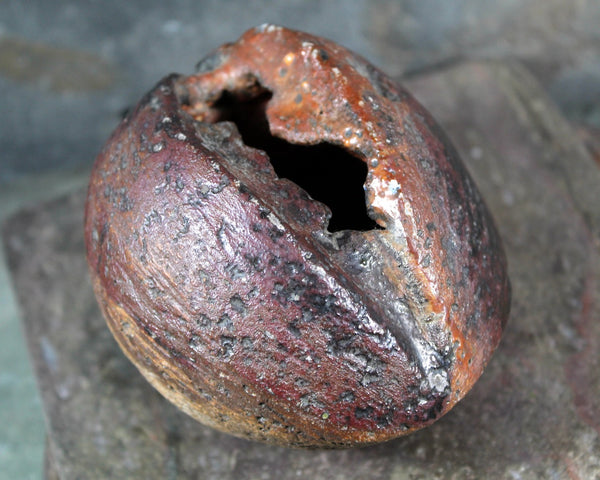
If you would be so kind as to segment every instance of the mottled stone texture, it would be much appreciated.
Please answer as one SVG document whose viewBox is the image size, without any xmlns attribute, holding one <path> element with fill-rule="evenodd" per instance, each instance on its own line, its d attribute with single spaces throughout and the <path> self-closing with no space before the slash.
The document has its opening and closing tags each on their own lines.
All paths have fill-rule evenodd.
<svg viewBox="0 0 600 480">
<path fill-rule="evenodd" d="M 25 319 L 25 327 L 44 399 L 55 466 L 60 478 L 321 478 L 358 479 L 595 478 L 600 474 L 599 372 L 600 316 L 600 172 L 555 109 L 549 105 L 532 78 L 517 66 L 481 63 L 458 65 L 450 69 L 415 79 L 408 87 L 440 121 L 464 157 L 496 220 L 506 247 L 513 290 L 512 314 L 502 342 L 481 379 L 457 407 L 433 426 L 405 438 L 377 446 L 351 451 L 295 451 L 253 443 L 215 432 L 187 418 L 155 393 L 124 357 L 108 331 L 95 304 L 84 256 L 82 225 L 84 191 L 22 213 L 7 224 L 3 232 Z"/>
</svg>

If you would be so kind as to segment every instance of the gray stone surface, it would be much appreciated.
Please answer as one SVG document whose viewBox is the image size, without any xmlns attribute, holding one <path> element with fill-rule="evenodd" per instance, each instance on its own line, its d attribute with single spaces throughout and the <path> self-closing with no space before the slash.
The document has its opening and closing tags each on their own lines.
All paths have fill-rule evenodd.
<svg viewBox="0 0 600 480">
<path fill-rule="evenodd" d="M 480 381 L 460 404 L 433 426 L 403 439 L 360 450 L 336 451 L 288 450 L 240 440 L 205 428 L 183 415 L 154 392 L 120 352 L 97 310 L 87 275 L 82 237 L 82 207 L 85 191 L 22 212 L 6 224 L 4 234 L 9 261 L 24 314 L 28 342 L 34 358 L 48 420 L 51 456 L 59 479 L 90 478 L 322 479 L 477 479 L 600 478 L 600 381 L 597 374 L 600 366 L 600 243 L 600 171 L 555 108 L 547 102 L 537 83 L 519 66 L 493 63 L 468 63 L 414 79 L 407 85 L 438 118 L 456 144 L 494 214 L 506 245 L 514 294 L 512 313 L 503 341 Z"/>
<path fill-rule="evenodd" d="M 375 0 L 369 3 L 369 44 L 384 63 L 388 72 L 401 74 L 465 58 L 508 58 L 517 59 L 527 65 L 541 83 L 570 119 L 600 127 L 600 1 L 596 0 L 499 0 Z"/>
<path fill-rule="evenodd" d="M 42 477 L 42 462 L 44 446 L 44 424 L 40 399 L 29 359 L 21 325 L 19 321 L 19 313 L 4 255 L 0 251 L 0 457 L 0 480 L 36 480 Z M 80 171 L 67 173 L 39 175 L 0 186 L 0 225 L 8 217 L 24 206 L 35 204 L 84 186 L 89 173 Z"/>
</svg>

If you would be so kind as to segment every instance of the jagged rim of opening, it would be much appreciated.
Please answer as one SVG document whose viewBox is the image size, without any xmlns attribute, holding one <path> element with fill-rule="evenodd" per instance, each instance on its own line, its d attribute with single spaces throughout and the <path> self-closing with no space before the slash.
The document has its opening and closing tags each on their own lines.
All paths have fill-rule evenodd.
<svg viewBox="0 0 600 480">
<path fill-rule="evenodd" d="M 306 144 L 291 142 L 271 133 L 266 113 L 266 106 L 274 94 L 256 82 L 251 87 L 233 92 L 224 88 L 217 99 L 209 103 L 211 114 L 208 123 L 230 122 L 235 125 L 245 145 L 259 150 L 265 153 L 279 179 L 288 179 L 308 194 L 310 198 L 326 206 L 331 213 L 326 229 L 331 234 L 347 231 L 381 231 L 386 229 L 376 222 L 370 212 L 365 187 L 369 170 L 367 163 L 361 158 L 344 147 L 325 141 L 315 144 Z M 314 175 L 317 170 L 322 175 Z M 184 103 L 190 104 L 186 97 Z"/>
</svg>

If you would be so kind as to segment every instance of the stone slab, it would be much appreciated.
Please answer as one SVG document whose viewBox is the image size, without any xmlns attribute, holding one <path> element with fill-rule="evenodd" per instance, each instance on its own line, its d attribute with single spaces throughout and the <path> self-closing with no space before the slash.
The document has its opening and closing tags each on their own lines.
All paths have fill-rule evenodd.
<svg viewBox="0 0 600 480">
<path fill-rule="evenodd" d="M 197 424 L 169 404 L 152 389 L 118 349 L 96 306 L 87 272 L 82 235 L 84 190 L 20 212 L 5 224 L 3 231 L 9 264 L 21 306 L 29 349 L 33 358 L 48 424 L 48 477 L 63 479 L 197 478 L 210 479 L 422 479 L 533 478 L 600 479 L 600 211 L 600 170 L 530 75 L 517 65 L 484 62 L 463 64 L 410 79 L 406 85 L 436 116 L 457 146 L 490 207 L 505 242 L 513 288 L 512 314 L 502 342 L 480 381 L 460 404 L 430 428 L 385 444 L 356 450 L 332 451 L 289 450 L 237 439 Z"/>
</svg>

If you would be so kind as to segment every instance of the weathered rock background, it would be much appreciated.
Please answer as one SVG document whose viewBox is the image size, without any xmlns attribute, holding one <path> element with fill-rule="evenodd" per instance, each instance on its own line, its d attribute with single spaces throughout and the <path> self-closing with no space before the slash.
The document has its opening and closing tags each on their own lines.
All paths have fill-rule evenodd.
<svg viewBox="0 0 600 480">
<path fill-rule="evenodd" d="M 35 209 L 15 215 L 5 229 L 6 249 L 20 303 L 19 315 L 1 254 L 0 259 L 0 479 L 41 478 L 44 431 L 50 434 L 50 449 L 61 478 L 74 478 L 93 462 L 95 467 L 79 478 L 136 478 L 110 454 L 119 451 L 131 466 L 140 442 L 157 448 L 147 461 L 159 478 L 322 478 L 569 478 L 600 478 L 600 390 L 599 273 L 600 55 L 600 0 L 333 0 L 251 1 L 183 0 L 115 1 L 0 1 L 0 111 L 4 112 L 0 134 L 0 222 L 25 202 Z M 168 71 L 191 72 L 196 61 L 214 47 L 238 37 L 245 29 L 268 21 L 325 36 L 355 50 L 392 75 L 403 76 L 419 99 L 439 118 L 462 153 L 494 213 L 507 246 L 515 295 L 510 323 L 500 350 L 472 394 L 436 426 L 412 437 L 358 452 L 295 453 L 234 440 L 197 427 L 154 395 L 120 354 L 96 312 L 84 271 L 80 233 L 82 194 L 42 204 L 37 202 L 83 185 L 95 154 L 126 109 Z M 27 331 L 46 414 L 47 431 L 43 427 L 40 401 L 21 332 Z M 106 417 L 94 417 L 123 405 L 127 408 L 99 431 Z M 142 411 L 122 398 L 147 402 L 153 411 Z M 65 450 L 86 460 L 78 464 Z M 94 439 L 90 451 L 83 438 Z M 66 427 L 76 425 L 81 437 Z"/>
<path fill-rule="evenodd" d="M 175 0 L 167 3 L 157 0 L 123 2 L 116 0 L 78 2 L 74 0 L 46 2 L 35 0 L 28 2 L 10 1 L 0 2 L 0 109 L 6 115 L 0 137 L 2 164 L 0 179 L 6 180 L 31 171 L 87 165 L 122 113 L 168 71 L 190 72 L 197 61 L 210 49 L 236 38 L 249 27 L 266 22 L 273 22 L 328 37 L 362 54 L 391 74 L 402 74 L 432 67 L 467 57 L 508 57 L 523 60 L 570 119 L 600 127 L 600 0 L 332 0 L 253 1 Z"/>
</svg>

